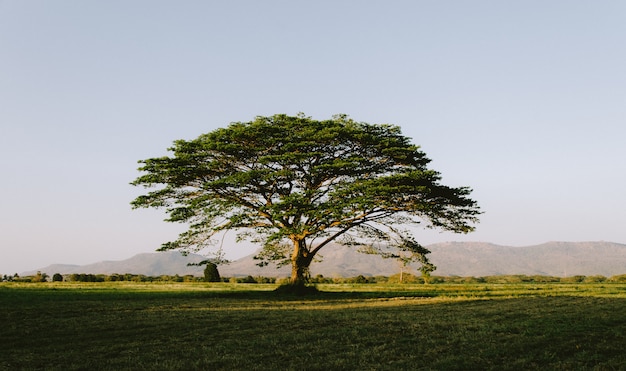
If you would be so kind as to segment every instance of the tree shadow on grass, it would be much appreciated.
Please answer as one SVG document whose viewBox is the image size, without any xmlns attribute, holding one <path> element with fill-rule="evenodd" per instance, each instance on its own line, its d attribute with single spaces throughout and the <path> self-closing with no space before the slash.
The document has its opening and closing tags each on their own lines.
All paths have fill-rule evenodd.
<svg viewBox="0 0 626 371">
<path fill-rule="evenodd" d="M 383 291 L 377 290 L 365 291 L 361 290 L 357 291 L 326 291 L 310 286 L 303 290 L 296 290 L 280 287 L 273 291 L 246 290 L 226 291 L 197 292 L 194 296 L 210 298 L 221 298 L 251 300 L 280 301 L 296 301 L 343 300 L 387 299 L 390 298 L 432 298 L 446 295 L 442 292 L 421 290 L 397 291 Z M 190 294 L 182 292 L 181 296 Z"/>
</svg>

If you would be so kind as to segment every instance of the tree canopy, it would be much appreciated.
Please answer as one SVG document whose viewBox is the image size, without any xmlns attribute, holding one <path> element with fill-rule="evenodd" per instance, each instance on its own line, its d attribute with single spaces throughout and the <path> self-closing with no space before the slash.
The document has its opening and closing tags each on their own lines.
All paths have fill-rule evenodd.
<svg viewBox="0 0 626 371">
<path fill-rule="evenodd" d="M 328 120 L 320 121 L 302 115 L 292 116 L 279 114 L 268 117 L 258 117 L 250 122 L 237 122 L 202 135 L 193 140 L 177 140 L 169 150 L 173 155 L 139 161 L 142 174 L 131 184 L 154 188 L 132 201 L 133 208 L 164 208 L 169 216 L 165 221 L 185 223 L 190 227 L 174 241 L 163 244 L 160 250 L 180 249 L 184 251 L 199 251 L 210 246 L 213 235 L 228 230 L 237 230 L 239 238 L 249 239 L 264 246 L 258 258 L 265 260 L 277 260 L 292 265 L 292 284 L 302 284 L 306 279 L 310 264 L 319 251 L 333 242 L 354 246 L 364 252 L 380 254 L 389 257 L 408 257 L 421 262 L 426 269 L 432 269 L 426 255 L 430 252 L 417 242 L 408 229 L 416 225 L 462 233 L 471 232 L 480 212 L 476 202 L 469 198 L 472 189 L 465 187 L 449 187 L 440 183 L 441 175 L 428 167 L 430 160 L 408 137 L 403 136 L 398 125 L 358 123 L 345 115 L 337 115 Z"/>
</svg>

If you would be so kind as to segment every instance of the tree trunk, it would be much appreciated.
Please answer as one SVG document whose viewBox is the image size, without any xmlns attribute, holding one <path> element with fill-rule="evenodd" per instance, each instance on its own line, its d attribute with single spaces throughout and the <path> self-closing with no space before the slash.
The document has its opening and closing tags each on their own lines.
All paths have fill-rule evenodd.
<svg viewBox="0 0 626 371">
<path fill-rule="evenodd" d="M 309 253 L 306 247 L 304 240 L 297 240 L 293 239 L 294 246 L 294 250 L 291 258 L 292 268 L 290 281 L 290 285 L 297 286 L 304 286 L 308 282 L 309 276 L 309 268 L 312 258 Z"/>
<path fill-rule="evenodd" d="M 280 286 L 275 290 L 281 294 L 298 295 L 313 295 L 318 293 L 317 287 L 307 285 L 309 278 L 309 266 L 314 255 L 310 253 L 306 246 L 305 241 L 303 240 L 292 239 L 294 245 L 294 249 L 291 257 L 292 271 L 289 284 Z"/>
</svg>

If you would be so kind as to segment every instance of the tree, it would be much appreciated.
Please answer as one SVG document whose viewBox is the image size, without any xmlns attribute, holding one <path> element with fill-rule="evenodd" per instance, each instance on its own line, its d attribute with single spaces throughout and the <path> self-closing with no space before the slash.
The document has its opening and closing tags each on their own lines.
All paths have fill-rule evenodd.
<svg viewBox="0 0 626 371">
<path fill-rule="evenodd" d="M 36 275 L 31 278 L 31 282 L 46 282 L 48 277 L 49 276 L 45 273 L 40 272 L 42 271 L 37 271 Z"/>
<path fill-rule="evenodd" d="M 216 264 L 208 261 L 204 270 L 204 278 L 206 282 L 220 282 L 221 278 Z"/>
<path fill-rule="evenodd" d="M 169 216 L 165 221 L 187 223 L 190 227 L 174 241 L 163 244 L 159 251 L 174 249 L 197 252 L 211 246 L 215 235 L 228 230 L 236 230 L 240 239 L 249 239 L 263 246 L 258 258 L 265 262 L 272 260 L 292 266 L 290 284 L 300 286 L 306 282 L 311 262 L 321 249 L 334 242 L 353 246 L 388 257 L 399 257 L 398 252 L 407 252 L 423 264 L 429 264 L 427 257 L 429 251 L 416 242 L 408 229 L 415 225 L 464 233 L 471 232 L 480 212 L 475 201 L 468 197 L 471 191 L 468 187 L 453 188 L 440 184 L 440 174 L 426 167 L 430 161 L 422 151 L 402 134 L 399 126 L 356 122 L 345 115 L 336 115 L 331 120 L 317 121 L 303 115 L 291 116 L 280 114 L 268 117 L 258 117 L 250 122 L 238 122 L 202 135 L 193 140 L 177 140 L 169 150 L 173 155 L 139 161 L 142 174 L 131 184 L 153 189 L 132 201 L 133 208 L 164 208 Z"/>
<path fill-rule="evenodd" d="M 52 278 L 53 282 L 62 282 L 63 280 L 63 276 L 59 273 L 55 273 Z"/>
</svg>

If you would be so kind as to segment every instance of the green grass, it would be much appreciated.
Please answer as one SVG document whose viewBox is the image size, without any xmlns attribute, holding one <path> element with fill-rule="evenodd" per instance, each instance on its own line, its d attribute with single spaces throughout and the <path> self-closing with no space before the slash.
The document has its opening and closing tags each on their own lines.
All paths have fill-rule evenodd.
<svg viewBox="0 0 626 371">
<path fill-rule="evenodd" d="M 238 284 L 171 284 L 114 282 L 89 284 L 64 283 L 30 284 L 0 283 L 1 330 L 0 370 L 191 370 L 417 370 L 421 369 L 458 370 L 476 369 L 511 370 L 626 370 L 626 284 L 444 284 L 430 285 L 366 284 L 318 285 L 322 293 L 312 297 L 278 296 L 271 292 L 276 285 Z"/>
</svg>

